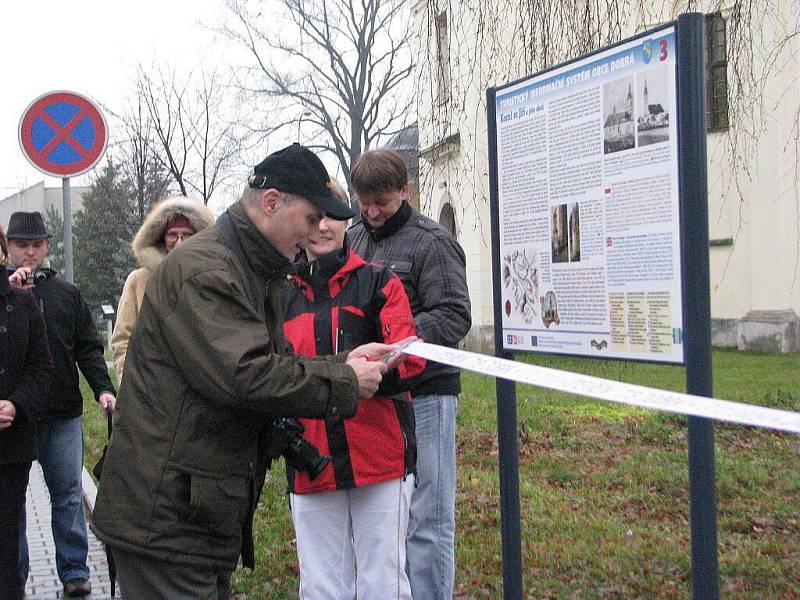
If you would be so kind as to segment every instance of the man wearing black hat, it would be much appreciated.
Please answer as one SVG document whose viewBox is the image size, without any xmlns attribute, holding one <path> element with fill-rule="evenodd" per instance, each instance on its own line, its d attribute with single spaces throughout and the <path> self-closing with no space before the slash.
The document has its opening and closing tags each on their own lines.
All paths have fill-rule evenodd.
<svg viewBox="0 0 800 600">
<path fill-rule="evenodd" d="M 293 357 L 283 334 L 282 297 L 294 256 L 318 230 L 322 216 L 349 219 L 353 213 L 332 195 L 330 178 L 320 160 L 309 150 L 296 144 L 270 155 L 256 167 L 240 200 L 228 209 L 214 227 L 200 232 L 171 252 L 154 272 L 148 284 L 128 350 L 124 378 L 93 517 L 93 529 L 115 554 L 120 584 L 126 600 L 161 598 L 227 598 L 226 583 L 241 553 L 244 565 L 253 567 L 252 517 L 277 438 L 272 422 L 278 417 L 345 418 L 354 415 L 360 398 L 372 397 L 386 368 L 377 358 L 393 347 L 380 344 L 362 346 L 341 357 Z"/>
<path fill-rule="evenodd" d="M 43 412 L 38 425 L 38 457 L 51 498 L 53 535 L 56 549 L 56 566 L 66 597 L 83 596 L 91 592 L 87 562 L 88 543 L 82 491 L 83 444 L 81 422 L 83 403 L 79 385 L 78 366 L 104 410 L 113 410 L 115 402 L 114 389 L 106 368 L 102 345 L 98 338 L 90 312 L 77 287 L 56 277 L 46 258 L 50 238 L 40 212 L 16 212 L 11 215 L 8 228 L 9 256 L 15 271 L 8 280 L 15 286 L 32 290 L 39 301 L 47 327 L 47 336 L 54 363 L 54 377 L 49 393 L 48 406 Z M 29 562 L 24 513 L 22 516 L 20 545 L 20 585 L 24 586 L 29 571 Z"/>
</svg>

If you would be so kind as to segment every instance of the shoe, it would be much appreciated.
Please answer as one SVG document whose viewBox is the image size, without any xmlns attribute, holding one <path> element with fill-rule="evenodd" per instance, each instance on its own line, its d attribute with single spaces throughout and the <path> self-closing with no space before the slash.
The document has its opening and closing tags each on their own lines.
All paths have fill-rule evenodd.
<svg viewBox="0 0 800 600">
<path fill-rule="evenodd" d="M 89 595 L 91 592 L 91 584 L 87 579 L 81 578 L 75 578 L 67 581 L 64 585 L 64 597 L 81 597 Z"/>
</svg>

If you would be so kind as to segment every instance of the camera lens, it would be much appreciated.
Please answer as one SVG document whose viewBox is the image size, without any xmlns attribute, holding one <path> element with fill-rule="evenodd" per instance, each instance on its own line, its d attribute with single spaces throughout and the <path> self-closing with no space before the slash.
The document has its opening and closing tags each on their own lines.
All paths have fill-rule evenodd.
<svg viewBox="0 0 800 600">
<path fill-rule="evenodd" d="M 331 460 L 331 456 L 321 455 L 316 447 L 298 435 L 293 437 L 283 454 L 289 464 L 298 471 L 306 472 L 312 480 L 320 475 Z"/>
<path fill-rule="evenodd" d="M 331 462 L 332 458 L 326 455 L 318 455 L 318 459 L 311 466 L 310 464 L 307 471 L 310 479 L 313 480 L 317 478 L 324 470 L 327 465 Z"/>
</svg>

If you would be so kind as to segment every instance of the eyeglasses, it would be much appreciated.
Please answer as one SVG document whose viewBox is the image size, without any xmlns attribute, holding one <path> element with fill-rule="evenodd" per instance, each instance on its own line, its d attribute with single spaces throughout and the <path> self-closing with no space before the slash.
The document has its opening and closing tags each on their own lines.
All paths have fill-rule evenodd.
<svg viewBox="0 0 800 600">
<path fill-rule="evenodd" d="M 172 243 L 175 242 L 180 238 L 182 242 L 191 237 L 195 233 L 177 233 L 169 232 L 165 234 L 165 241 Z"/>
</svg>

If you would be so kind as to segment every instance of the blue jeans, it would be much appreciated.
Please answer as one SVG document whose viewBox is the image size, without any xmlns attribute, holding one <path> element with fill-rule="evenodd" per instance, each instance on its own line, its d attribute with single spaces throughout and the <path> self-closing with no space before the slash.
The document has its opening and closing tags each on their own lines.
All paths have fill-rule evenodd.
<svg viewBox="0 0 800 600">
<path fill-rule="evenodd" d="M 56 564 L 57 572 L 62 583 L 74 578 L 89 578 L 89 569 L 87 565 L 88 541 L 82 494 L 83 443 L 80 417 L 71 419 L 48 419 L 39 422 L 37 432 L 38 440 L 38 457 L 51 498 L 51 525 L 56 551 Z M 19 572 L 21 580 L 27 581 L 29 569 L 29 557 L 26 532 L 26 516 L 23 511 L 20 531 Z"/>
<path fill-rule="evenodd" d="M 455 567 L 455 497 L 456 479 L 455 426 L 458 398 L 454 395 L 422 395 L 414 398 L 417 448 L 417 471 L 418 485 L 411 498 L 408 532 L 406 544 L 407 556 L 406 568 L 411 587 L 412 597 L 427 600 L 450 600 L 453 594 Z"/>
</svg>

